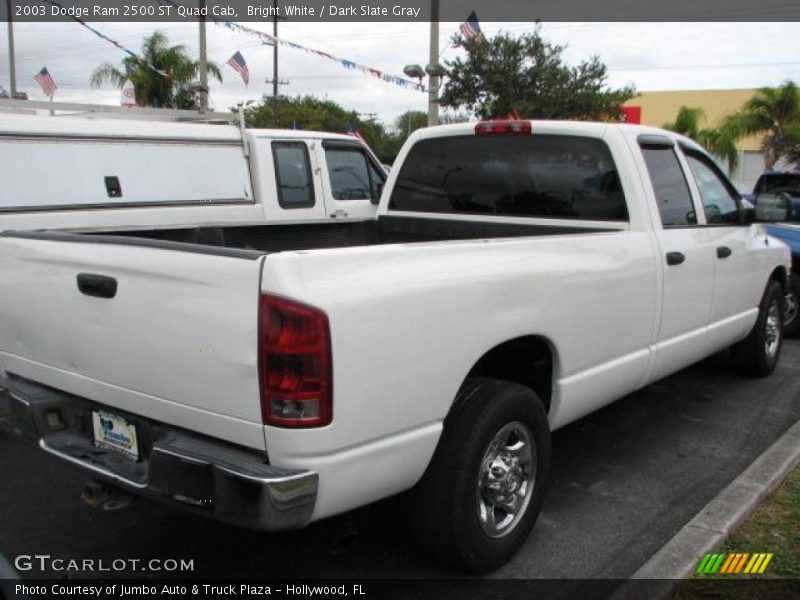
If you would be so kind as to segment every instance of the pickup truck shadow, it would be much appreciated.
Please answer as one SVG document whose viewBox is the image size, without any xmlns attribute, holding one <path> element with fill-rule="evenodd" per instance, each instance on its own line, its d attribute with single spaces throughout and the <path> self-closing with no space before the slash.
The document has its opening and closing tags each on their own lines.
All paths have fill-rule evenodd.
<svg viewBox="0 0 800 600">
<path fill-rule="evenodd" d="M 738 376 L 723 353 L 635 393 L 558 431 L 555 435 L 550 489 L 540 519 L 522 551 L 491 578 L 626 578 L 800 416 L 800 341 L 789 341 L 774 376 L 759 381 Z M 461 575 L 427 558 L 408 540 L 401 497 L 393 498 L 295 532 L 260 534 L 212 522 L 144 499 L 117 513 L 86 510 L 79 498 L 84 479 L 55 461 L 8 438 L 0 437 L 0 470 L 5 476 L 0 490 L 0 552 L 8 557 L 38 553 L 64 558 L 143 558 L 194 559 L 192 573 L 137 572 L 103 573 L 103 577 L 265 578 L 269 579 L 346 578 L 449 578 Z M 65 572 L 33 571 L 22 576 L 65 577 Z M 70 577 L 93 577 L 93 573 L 70 573 Z"/>
</svg>

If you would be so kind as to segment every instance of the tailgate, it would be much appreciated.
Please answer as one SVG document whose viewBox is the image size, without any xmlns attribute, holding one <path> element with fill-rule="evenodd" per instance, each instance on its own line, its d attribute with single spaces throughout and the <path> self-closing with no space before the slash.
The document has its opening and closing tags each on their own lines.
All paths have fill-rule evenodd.
<svg viewBox="0 0 800 600">
<path fill-rule="evenodd" d="M 7 233 L 0 234 L 0 361 L 8 375 L 19 376 L 132 413 L 255 448 L 264 449 L 257 371 L 257 334 L 260 273 L 264 256 L 256 252 L 131 238 L 53 233 Z"/>
</svg>

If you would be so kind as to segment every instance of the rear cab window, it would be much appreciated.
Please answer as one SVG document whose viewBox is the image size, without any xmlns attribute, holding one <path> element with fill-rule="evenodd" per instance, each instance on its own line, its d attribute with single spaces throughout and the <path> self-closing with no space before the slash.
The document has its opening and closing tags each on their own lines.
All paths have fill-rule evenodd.
<svg viewBox="0 0 800 600">
<path fill-rule="evenodd" d="M 389 201 L 389 210 L 430 213 L 457 213 L 462 214 L 604 221 L 628 221 L 627 206 L 615 164 L 606 143 L 597 138 L 554 134 L 528 135 L 460 135 L 419 140 L 413 147 L 403 162 Z"/>
</svg>

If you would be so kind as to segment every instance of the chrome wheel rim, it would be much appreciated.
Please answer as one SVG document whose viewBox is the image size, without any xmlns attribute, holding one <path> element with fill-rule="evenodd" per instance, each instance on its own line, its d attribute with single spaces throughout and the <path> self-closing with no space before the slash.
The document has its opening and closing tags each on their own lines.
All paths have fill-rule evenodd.
<svg viewBox="0 0 800 600">
<path fill-rule="evenodd" d="M 784 324 L 789 324 L 794 322 L 798 315 L 798 298 L 796 294 L 792 292 L 785 295 Z"/>
<path fill-rule="evenodd" d="M 491 538 L 503 537 L 513 531 L 525 513 L 530 502 L 535 484 L 537 455 L 533 433 L 528 425 L 518 420 L 501 427 L 488 446 L 481 461 L 477 487 L 477 498 L 478 518 L 482 531 Z"/>
<path fill-rule="evenodd" d="M 781 319 L 780 310 L 777 302 L 772 302 L 769 307 L 766 320 L 765 335 L 765 352 L 768 358 L 773 358 L 777 352 L 781 333 Z"/>
</svg>

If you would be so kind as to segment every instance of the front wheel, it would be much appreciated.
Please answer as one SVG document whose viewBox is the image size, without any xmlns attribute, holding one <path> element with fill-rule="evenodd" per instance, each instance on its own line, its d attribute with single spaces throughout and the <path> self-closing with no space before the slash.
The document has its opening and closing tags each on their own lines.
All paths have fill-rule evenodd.
<svg viewBox="0 0 800 600">
<path fill-rule="evenodd" d="M 470 379 L 462 388 L 451 413 L 445 421 L 443 433 L 431 463 L 422 479 L 410 494 L 408 504 L 411 530 L 419 543 L 438 558 L 474 572 L 488 572 L 507 562 L 524 543 L 540 511 L 550 463 L 550 430 L 544 406 L 532 390 L 511 382 L 487 379 Z"/>
<path fill-rule="evenodd" d="M 783 336 L 784 302 L 784 295 L 779 283 L 775 281 L 770 281 L 766 289 L 759 308 L 759 313 L 755 324 L 749 335 L 745 339 L 731 347 L 732 356 L 738 368 L 747 374 L 756 377 L 764 377 L 771 374 L 777 364 L 782 346 Z"/>
</svg>

